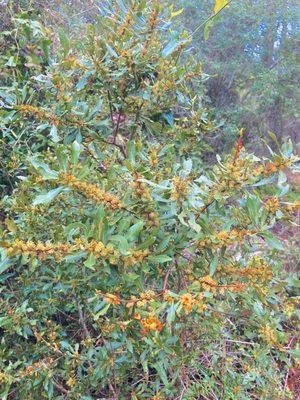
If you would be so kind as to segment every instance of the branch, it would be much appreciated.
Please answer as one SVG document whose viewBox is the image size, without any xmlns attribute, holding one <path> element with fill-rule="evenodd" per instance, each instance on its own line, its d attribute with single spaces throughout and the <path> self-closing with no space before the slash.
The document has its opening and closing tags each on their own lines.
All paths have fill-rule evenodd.
<svg viewBox="0 0 300 400">
<path fill-rule="evenodd" d="M 82 309 L 82 308 L 77 297 L 77 296 L 74 295 L 75 300 L 77 304 L 78 313 L 79 317 L 79 321 L 82 327 L 86 338 L 90 338 L 91 336 L 86 324 L 84 315 Z"/>
<path fill-rule="evenodd" d="M 14 186 L 10 178 L 9 172 L 8 171 L 5 166 L 0 159 L 0 163 L 3 169 L 2 168 L 3 174 L 3 175 L 6 179 L 7 177 L 7 182 L 8 182 L 12 190 L 13 188 L 14 190 Z"/>
<path fill-rule="evenodd" d="M 113 135 L 113 144 L 116 144 L 116 141 L 119 128 L 120 120 L 121 116 L 121 112 L 119 110 L 118 117 L 116 127 L 115 127 Z"/>
<path fill-rule="evenodd" d="M 67 395 L 68 394 L 68 390 L 64 388 L 64 387 L 53 380 L 52 381 L 55 388 L 56 388 L 61 392 Z"/>
<path fill-rule="evenodd" d="M 171 272 L 173 268 L 174 267 L 170 267 L 167 272 L 165 276 L 163 284 L 162 292 L 163 294 L 166 290 L 168 286 L 168 280 Z"/>
<path fill-rule="evenodd" d="M 103 139 L 100 138 L 101 141 L 107 144 L 113 145 L 119 148 L 121 152 L 125 159 L 126 157 L 127 159 L 127 155 L 126 152 L 124 148 L 124 146 L 120 145 L 120 144 L 109 141 L 107 141 Z"/>
<path fill-rule="evenodd" d="M 109 90 L 107 92 L 109 102 L 110 116 L 113 127 L 114 127 L 113 111 L 112 107 L 112 103 L 111 96 Z"/>
<path fill-rule="evenodd" d="M 113 396 L 113 400 L 117 400 L 119 398 L 117 393 L 116 392 L 116 391 L 113 385 L 111 384 L 113 383 L 109 383 L 109 388 L 113 394 L 114 398 Z"/>
</svg>

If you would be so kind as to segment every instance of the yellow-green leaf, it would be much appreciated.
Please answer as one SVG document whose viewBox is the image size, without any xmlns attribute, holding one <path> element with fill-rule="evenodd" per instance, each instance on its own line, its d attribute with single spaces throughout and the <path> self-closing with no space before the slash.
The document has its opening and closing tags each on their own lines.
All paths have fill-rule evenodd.
<svg viewBox="0 0 300 400">
<path fill-rule="evenodd" d="M 227 0 L 216 0 L 215 2 L 214 11 L 213 9 L 214 14 L 218 13 L 221 9 L 225 7 L 230 2 Z"/>
<path fill-rule="evenodd" d="M 182 8 L 176 11 L 174 11 L 174 4 L 173 4 L 169 7 L 170 9 L 170 17 L 171 19 L 180 15 L 185 10 Z"/>
<path fill-rule="evenodd" d="M 8 230 L 13 233 L 16 233 L 18 228 L 16 224 L 12 219 L 6 218 L 5 221 L 4 221 Z"/>
</svg>

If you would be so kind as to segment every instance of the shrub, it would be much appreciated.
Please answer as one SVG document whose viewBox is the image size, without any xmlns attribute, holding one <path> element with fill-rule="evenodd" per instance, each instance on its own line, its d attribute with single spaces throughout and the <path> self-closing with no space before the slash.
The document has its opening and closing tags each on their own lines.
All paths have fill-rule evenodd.
<svg viewBox="0 0 300 400">
<path fill-rule="evenodd" d="M 1 47 L 0 60 L 0 137 L 1 141 L 0 154 L 0 190 L 7 192 L 13 190 L 16 180 L 16 176 L 24 170 L 26 154 L 44 149 L 47 142 L 42 130 L 34 130 L 30 124 L 24 124 L 17 114 L 15 108 L 16 104 L 29 101 L 34 98 L 36 102 L 43 103 L 45 94 L 39 82 L 39 74 L 45 72 L 50 62 L 50 48 L 52 41 L 49 35 L 50 31 L 24 12 L 15 13 L 13 7 L 19 8 L 15 1 L 11 7 L 7 6 L 4 10 L 3 22 L 1 21 L 0 43 Z"/>
<path fill-rule="evenodd" d="M 272 233 L 272 228 L 279 219 L 289 220 L 299 205 L 286 202 L 285 169 L 296 169 L 291 143 L 287 142 L 267 159 L 248 154 L 240 137 L 231 154 L 217 158 L 216 165 L 206 165 L 201 156 L 206 147 L 204 134 L 213 128 L 202 105 L 201 70 L 185 57 L 185 64 L 180 63 L 180 56 L 188 47 L 188 37 L 171 31 L 170 21 L 174 11 L 152 2 L 131 2 L 128 9 L 120 1 L 118 10 L 107 9 L 96 25 L 87 27 L 87 43 L 72 43 L 63 32 L 59 33 L 61 46 L 56 49 L 50 66 L 39 78 L 43 96 L 26 96 L 12 105 L 15 114 L 9 123 L 19 132 L 20 127 L 49 134 L 49 148 L 29 156 L 26 168 L 12 194 L 3 198 L 1 205 L 6 217 L 2 227 L 0 278 L 2 284 L 0 325 L 2 334 L 0 367 L 1 395 L 3 399 L 180 399 L 216 398 L 233 399 L 281 399 L 289 394 L 284 379 L 297 354 L 294 345 L 296 335 L 295 278 L 284 276 L 276 254 L 284 250 L 281 243 Z M 278 183 L 272 198 L 265 195 L 265 188 Z"/>
</svg>

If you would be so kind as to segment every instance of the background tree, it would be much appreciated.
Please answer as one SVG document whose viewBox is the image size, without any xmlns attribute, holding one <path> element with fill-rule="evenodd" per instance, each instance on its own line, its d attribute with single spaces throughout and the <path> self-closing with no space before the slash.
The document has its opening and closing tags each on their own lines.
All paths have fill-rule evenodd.
<svg viewBox="0 0 300 400">
<path fill-rule="evenodd" d="M 265 136 L 268 131 L 276 133 L 279 137 L 290 136 L 299 143 L 299 112 L 300 94 L 299 87 L 300 35 L 299 31 L 300 11 L 299 2 L 287 0 L 245 0 L 244 2 L 232 1 L 229 6 L 224 9 L 221 16 L 216 18 L 210 32 L 209 37 L 205 40 L 202 28 L 193 37 L 193 50 L 196 57 L 203 61 L 205 71 L 212 75 L 207 84 L 207 93 L 216 111 L 216 115 L 222 120 L 226 121 L 221 131 L 228 139 L 241 127 L 245 127 L 250 136 L 256 135 Z M 203 15 L 209 15 L 213 2 L 209 0 L 200 1 L 185 1 L 181 3 L 184 10 L 181 16 L 187 27 L 191 32 L 205 19 Z"/>
</svg>

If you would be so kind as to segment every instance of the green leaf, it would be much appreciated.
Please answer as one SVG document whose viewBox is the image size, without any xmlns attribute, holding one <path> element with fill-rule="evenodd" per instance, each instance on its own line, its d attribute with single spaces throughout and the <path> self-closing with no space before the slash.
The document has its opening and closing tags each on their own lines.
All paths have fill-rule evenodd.
<svg viewBox="0 0 300 400">
<path fill-rule="evenodd" d="M 160 377 L 165 386 L 168 387 L 169 385 L 169 383 L 166 372 L 162 363 L 160 363 L 155 365 L 155 369 L 157 370 L 158 374 Z"/>
<path fill-rule="evenodd" d="M 128 158 L 131 164 L 134 165 L 135 165 L 136 149 L 135 142 L 133 141 L 129 141 L 126 146 L 127 148 Z"/>
<path fill-rule="evenodd" d="M 182 14 L 184 10 L 184 8 L 182 8 L 176 11 L 174 11 L 174 4 L 171 4 L 170 8 L 169 6 L 170 12 L 170 19 L 172 19 Z"/>
<path fill-rule="evenodd" d="M 71 162 L 76 165 L 78 162 L 80 154 L 82 147 L 76 140 L 72 143 L 71 156 Z"/>
<path fill-rule="evenodd" d="M 174 126 L 174 118 L 173 114 L 169 112 L 170 113 L 163 113 L 162 116 L 167 122 L 170 126 Z"/>
<path fill-rule="evenodd" d="M 62 191 L 67 190 L 62 186 L 52 190 L 45 194 L 40 195 L 36 197 L 32 204 L 35 206 L 41 204 L 49 204 L 52 200 L 53 202 L 54 198 L 58 196 Z"/>
<path fill-rule="evenodd" d="M 259 224 L 259 217 L 260 211 L 259 213 L 261 206 L 261 202 L 256 197 L 250 196 L 252 197 L 248 197 L 246 201 L 246 205 L 248 212 L 248 214 L 254 224 L 257 225 Z"/>
<path fill-rule="evenodd" d="M 185 43 L 185 41 L 181 39 L 171 39 L 169 43 L 166 45 L 162 51 L 162 55 L 163 57 L 167 57 L 173 53 L 181 44 Z"/>
<path fill-rule="evenodd" d="M 288 351 L 292 356 L 295 360 L 299 361 L 300 359 L 300 349 L 293 349 Z"/>
<path fill-rule="evenodd" d="M 86 237 L 88 236 L 88 232 L 89 230 L 87 226 L 81 222 L 75 222 L 70 224 L 65 228 L 65 232 L 68 241 L 72 241 L 73 240 L 73 236 L 77 231 L 77 233 L 80 232 L 82 238 L 82 234 Z"/>
<path fill-rule="evenodd" d="M 50 132 L 50 136 L 53 142 L 56 143 L 60 141 L 60 138 L 58 134 L 57 128 L 54 124 L 51 128 Z"/>
<path fill-rule="evenodd" d="M 111 304 L 109 303 L 107 303 L 101 310 L 94 315 L 94 319 L 96 322 L 99 318 L 101 316 L 105 315 L 110 307 Z"/>
<path fill-rule="evenodd" d="M 88 258 L 84 263 L 84 265 L 88 268 L 92 270 L 95 270 L 95 268 L 93 268 L 96 262 L 96 258 L 94 254 L 91 253 Z"/>
<path fill-rule="evenodd" d="M 274 182 L 275 180 L 275 176 L 272 176 L 261 180 L 258 182 L 254 184 L 251 185 L 254 187 L 265 186 L 269 184 Z"/>
<path fill-rule="evenodd" d="M 86 76 L 84 76 L 80 79 L 76 85 L 76 89 L 79 91 L 81 90 L 87 85 L 88 81 L 88 76 L 84 75 Z"/>
<path fill-rule="evenodd" d="M 218 260 L 219 260 L 217 255 L 215 255 L 212 260 L 210 264 L 210 275 L 213 276 L 217 268 L 218 264 Z"/>
<path fill-rule="evenodd" d="M 204 27 L 204 37 L 205 41 L 207 41 L 209 37 L 210 33 L 210 31 L 213 25 L 214 25 L 214 21 L 215 20 L 211 19 L 208 21 L 207 22 Z"/>
<path fill-rule="evenodd" d="M 12 262 L 9 258 L 5 257 L 0 263 L 0 274 L 2 274 L 4 272 L 11 266 Z"/>
<path fill-rule="evenodd" d="M 132 226 L 128 229 L 128 232 L 126 236 L 127 240 L 132 241 L 137 238 L 139 234 L 142 230 L 144 225 L 144 222 L 142 221 L 138 221 L 137 223 Z"/>
<path fill-rule="evenodd" d="M 141 363 L 144 373 L 147 374 L 149 373 L 148 364 L 148 363 L 147 359 L 143 359 L 142 361 L 141 359 Z"/>
<path fill-rule="evenodd" d="M 148 257 L 149 262 L 156 263 L 161 264 L 159 263 L 164 263 L 172 261 L 172 258 L 166 255 L 158 255 L 156 256 L 152 256 Z"/>
<path fill-rule="evenodd" d="M 120 254 L 126 255 L 128 250 L 129 246 L 128 242 L 126 238 L 120 235 L 112 235 L 114 236 L 110 236 L 109 240 L 113 243 L 116 243 L 118 247 L 118 250 L 122 253 Z"/>
<path fill-rule="evenodd" d="M 282 251 L 283 250 L 285 249 L 282 242 L 281 241 L 270 234 L 268 233 L 263 233 L 262 236 L 266 242 L 271 248 Z"/>
<path fill-rule="evenodd" d="M 151 236 L 136 248 L 138 249 L 136 250 L 142 250 L 150 247 L 156 240 L 156 236 Z"/>
<path fill-rule="evenodd" d="M 173 303 L 169 309 L 168 308 L 167 317 L 167 322 L 169 325 L 173 323 L 171 322 L 174 322 L 176 315 L 176 311 L 178 307 L 178 303 Z"/>
<path fill-rule="evenodd" d="M 141 277 L 137 274 L 132 272 L 131 273 L 123 274 L 123 279 L 127 282 L 132 282 L 139 279 Z"/>
<path fill-rule="evenodd" d="M 275 142 L 279 149 L 280 145 L 278 141 L 277 137 L 275 133 L 271 131 L 268 131 L 268 134 L 273 141 Z"/>
<path fill-rule="evenodd" d="M 73 352 L 74 351 L 70 344 L 67 340 L 63 340 L 59 342 L 61 343 L 60 344 L 63 349 L 69 350 Z"/>
<path fill-rule="evenodd" d="M 64 51 L 65 56 L 68 52 L 70 48 L 70 43 L 68 38 L 65 32 L 61 29 L 60 29 L 58 33 L 59 39 L 62 46 L 64 50 Z"/>
<path fill-rule="evenodd" d="M 76 262 L 83 258 L 87 256 L 87 252 L 86 251 L 82 251 L 75 254 L 72 254 L 65 257 L 64 258 L 65 261 L 70 263 L 72 262 Z"/>
<path fill-rule="evenodd" d="M 293 141 L 292 143 L 291 139 L 287 139 L 289 140 L 285 140 L 281 147 L 282 153 L 286 158 L 290 158 L 291 154 L 292 156 L 293 148 Z"/>
<path fill-rule="evenodd" d="M 48 165 L 46 163 L 40 162 L 39 161 L 32 158 L 32 159 L 29 160 L 35 169 L 36 169 L 41 172 L 43 178 L 46 179 L 53 179 L 53 180 L 57 179 L 59 175 L 58 172 L 55 171 L 50 169 Z"/>
<path fill-rule="evenodd" d="M 12 56 L 11 56 L 5 65 L 11 67 L 15 67 L 17 65 L 16 62 L 16 57 Z"/>
<path fill-rule="evenodd" d="M 106 46 L 109 54 L 113 57 L 118 58 L 118 55 L 114 49 L 107 43 L 106 42 Z"/>
</svg>

